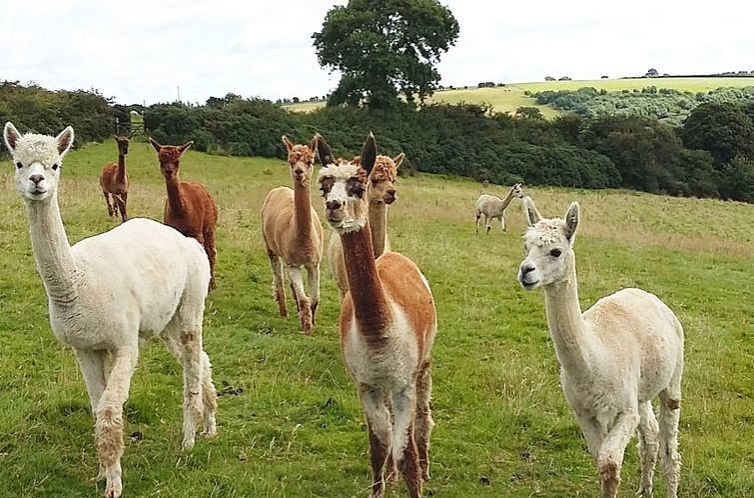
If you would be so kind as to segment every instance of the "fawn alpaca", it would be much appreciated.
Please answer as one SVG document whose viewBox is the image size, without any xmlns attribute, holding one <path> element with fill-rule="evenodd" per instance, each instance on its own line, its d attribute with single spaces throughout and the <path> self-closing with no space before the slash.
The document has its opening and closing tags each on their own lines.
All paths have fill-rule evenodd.
<svg viewBox="0 0 754 498">
<path fill-rule="evenodd" d="M 557 358 L 561 366 L 561 383 L 566 399 L 574 411 L 590 452 L 595 459 L 600 473 L 603 498 L 614 498 L 617 494 L 625 448 L 638 428 L 638 445 L 641 464 L 641 485 L 638 494 L 648 496 L 652 494 L 652 478 L 659 448 L 663 462 L 668 498 L 677 498 L 680 473 L 680 458 L 678 444 L 684 333 L 681 324 L 673 312 L 655 296 L 640 289 L 623 289 L 600 300 L 582 314 L 579 303 L 573 242 L 579 222 L 579 208 L 576 202 L 571 205 L 564 219 L 542 219 L 530 197 L 524 199 L 525 216 L 530 227 L 524 236 L 524 245 L 527 255 L 519 268 L 518 279 L 525 289 L 543 288 L 545 293 L 546 315 Z M 650 401 L 659 396 L 659 425 Z"/>
<path fill-rule="evenodd" d="M 149 141 L 158 154 L 161 172 L 165 180 L 167 192 L 167 198 L 164 209 L 164 223 L 174 228 L 186 236 L 195 238 L 204 248 L 209 261 L 211 274 L 210 289 L 216 289 L 215 272 L 217 253 L 215 242 L 215 236 L 218 213 L 217 207 L 210 193 L 202 184 L 195 182 L 183 181 L 179 179 L 180 157 L 192 146 L 193 140 L 179 146 L 161 145 L 150 137 Z"/>
<path fill-rule="evenodd" d="M 127 155 L 129 146 L 129 137 L 123 136 L 115 136 L 114 138 L 118 147 L 118 163 L 109 163 L 102 168 L 99 180 L 105 198 L 109 216 L 117 216 L 119 210 L 123 222 L 127 221 L 127 198 L 129 190 L 129 181 L 126 169 L 125 156 Z"/>
<path fill-rule="evenodd" d="M 388 251 L 375 260 L 370 229 L 367 219 L 368 176 L 376 161 L 376 146 L 374 136 L 370 134 L 364 145 L 359 165 L 345 163 L 331 164 L 321 170 L 319 180 L 325 200 L 327 221 L 341 238 L 350 291 L 343 298 L 340 316 L 341 345 L 345 364 L 357 383 L 358 391 L 367 419 L 373 480 L 371 497 L 382 498 L 384 491 L 383 469 L 392 461 L 396 462 L 412 498 L 421 497 L 423 481 L 429 478 L 429 441 L 433 423 L 430 406 L 431 384 L 431 351 L 437 328 L 436 313 L 432 294 L 427 281 L 414 263 L 403 255 Z"/>
<path fill-rule="evenodd" d="M 283 264 L 287 265 L 291 288 L 295 298 L 302 330 L 306 334 L 311 334 L 315 323 L 320 291 L 320 267 L 323 251 L 323 230 L 318 216 L 311 204 L 310 185 L 316 148 L 316 136 L 309 145 L 295 145 L 284 135 L 282 139 L 287 149 L 294 189 L 282 186 L 271 190 L 265 198 L 262 210 L 262 227 L 264 239 L 273 274 L 273 291 L 281 316 L 287 316 L 284 287 Z M 305 295 L 302 267 L 307 269 L 311 300 Z"/>
<path fill-rule="evenodd" d="M 406 156 L 402 153 L 392 159 L 387 156 L 378 155 L 369 177 L 369 188 L 367 192 L 368 212 L 368 220 L 372 236 L 372 242 L 375 258 L 390 250 L 390 243 L 387 232 L 387 222 L 388 206 L 394 203 L 396 199 L 395 183 L 397 178 L 397 171 Z M 327 257 L 329 265 L 338 285 L 341 301 L 348 289 L 348 280 L 340 237 L 334 234 L 330 239 L 327 249 Z M 328 146 L 321 135 L 317 134 L 318 144 L 318 154 L 324 167 L 334 162 L 333 156 Z M 341 159 L 336 162 L 348 162 Z M 358 158 L 351 162 L 358 163 Z"/>
<path fill-rule="evenodd" d="M 486 233 L 489 233 L 491 229 L 491 223 L 493 219 L 498 218 L 501 220 L 501 230 L 506 231 L 505 214 L 505 210 L 508 206 L 514 197 L 521 199 L 524 195 L 520 183 L 515 183 L 503 200 L 495 196 L 482 193 L 476 202 L 476 231 L 478 234 L 480 220 L 483 215 L 486 228 Z"/>
<path fill-rule="evenodd" d="M 68 127 L 56 137 L 31 134 L 20 135 L 12 123 L 5 123 L 4 140 L 14 160 L 16 191 L 25 202 L 34 257 L 47 294 L 51 328 L 58 339 L 75 351 L 87 389 L 95 421 L 95 442 L 101 477 L 106 478 L 106 498 L 118 498 L 122 491 L 120 459 L 123 453 L 123 405 L 128 397 L 131 379 L 137 364 L 140 342 L 158 335 L 164 339 L 169 350 L 182 365 L 184 374 L 183 448 L 193 448 L 197 423 L 203 421 L 204 435 L 215 435 L 216 392 L 212 383 L 210 362 L 202 343 L 202 324 L 205 299 L 210 276 L 207 259 L 200 245 L 171 228 L 149 219 L 132 219 L 109 231 L 83 240 L 70 247 L 62 221 L 57 198 L 61 162 L 74 138 L 73 128 Z M 109 373 L 105 365 L 109 354 L 113 360 Z"/>
</svg>

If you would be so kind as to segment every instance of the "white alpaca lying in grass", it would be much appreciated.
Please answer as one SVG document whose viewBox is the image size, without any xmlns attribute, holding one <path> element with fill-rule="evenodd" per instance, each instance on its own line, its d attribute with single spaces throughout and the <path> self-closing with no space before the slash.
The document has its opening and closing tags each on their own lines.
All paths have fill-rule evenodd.
<svg viewBox="0 0 754 498">
<path fill-rule="evenodd" d="M 542 219 L 530 197 L 524 199 L 525 214 L 530 226 L 524 237 L 526 257 L 520 266 L 518 278 L 524 289 L 544 288 L 547 318 L 557 357 L 561 365 L 561 383 L 565 396 L 575 413 L 591 454 L 596 460 L 601 477 L 603 498 L 616 497 L 625 449 L 636 429 L 642 474 L 639 495 L 651 496 L 653 473 L 659 447 L 664 467 L 668 497 L 676 498 L 680 476 L 680 456 L 678 450 L 678 431 L 683 363 L 683 328 L 674 313 L 655 296 L 639 289 L 623 289 L 600 300 L 582 314 L 579 304 L 573 243 L 579 220 L 579 208 L 577 202 L 571 205 L 564 219 Z M 659 396 L 659 426 L 650 400 Z"/>
<path fill-rule="evenodd" d="M 25 201 L 35 262 L 47 292 L 51 327 L 56 337 L 75 351 L 85 381 L 95 419 L 95 441 L 101 476 L 107 478 L 105 497 L 118 498 L 122 491 L 120 458 L 123 452 L 123 404 L 127 400 L 131 379 L 137 364 L 140 342 L 160 334 L 170 351 L 184 367 L 184 402 L 183 447 L 189 450 L 194 444 L 197 421 L 203 420 L 204 435 L 215 435 L 216 392 L 212 383 L 209 359 L 202 346 L 202 324 L 205 300 L 210 278 L 208 258 L 195 239 L 185 237 L 174 229 L 148 219 L 132 219 L 105 233 L 85 239 L 71 247 L 64 229 L 57 200 L 57 190 L 63 157 L 73 143 L 74 131 L 70 126 L 56 137 L 32 134 L 21 135 L 11 123 L 5 123 L 4 138 L 15 166 L 15 186 L 20 197 Z M 105 362 L 108 354 L 112 360 L 111 371 L 106 375 Z"/>
</svg>

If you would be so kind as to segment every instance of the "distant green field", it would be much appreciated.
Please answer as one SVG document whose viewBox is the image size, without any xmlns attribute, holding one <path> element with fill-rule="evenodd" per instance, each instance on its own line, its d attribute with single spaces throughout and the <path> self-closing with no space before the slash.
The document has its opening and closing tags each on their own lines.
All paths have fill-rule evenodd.
<svg viewBox="0 0 754 498">
<path fill-rule="evenodd" d="M 217 387 L 242 387 L 244 392 L 219 398 L 217 438 L 199 441 L 191 453 L 181 451 L 181 369 L 158 340 L 144 348 L 126 406 L 126 449 L 123 459 L 124 497 L 231 498 L 368 498 L 370 478 L 364 417 L 353 384 L 342 364 L 337 326 L 339 306 L 334 278 L 324 269 L 321 306 L 314 335 L 302 336 L 296 318 L 279 318 L 271 292 L 271 274 L 261 235 L 259 211 L 264 197 L 272 187 L 291 184 L 287 165 L 281 160 L 211 156 L 189 150 L 182 163 L 182 178 L 205 183 L 219 204 L 217 289 L 208 296 L 203 341 L 211 358 Z M 390 236 L 393 248 L 416 260 L 433 288 L 440 326 L 434 348 L 432 479 L 426 486 L 426 498 L 554 498 L 598 496 L 599 476 L 559 385 L 559 369 L 547 328 L 542 291 L 525 292 L 515 280 L 522 253 L 523 217 L 518 199 L 508 208 L 508 233 L 474 234 L 474 202 L 482 188 L 477 182 L 426 175 L 398 179 L 398 201 L 390 207 Z M 575 244 L 582 307 L 622 287 L 637 286 L 658 294 L 678 315 L 686 331 L 686 355 L 680 435 L 683 463 L 681 485 L 683 498 L 754 497 L 754 231 L 754 205 L 708 200 L 673 198 L 626 191 L 591 191 L 525 187 L 545 216 L 562 216 L 571 200 L 581 201 L 583 219 Z M 24 208 L 13 189 L 13 167 L 6 159 L 0 167 L 0 498 L 100 497 L 104 486 L 89 480 L 97 474 L 92 417 L 84 384 L 72 352 L 55 339 L 49 325 L 45 291 L 35 269 Z M 70 152 L 62 170 L 60 201 L 63 220 L 72 243 L 112 228 L 97 180 L 101 165 L 117 158 L 113 141 Z M 127 159 L 131 184 L 129 214 L 161 219 L 166 191 L 153 149 L 146 143 L 133 143 Z M 619 497 L 630 498 L 640 485 L 636 445 L 628 446 Z M 654 497 L 665 497 L 661 468 L 658 464 Z M 389 488 L 386 498 L 408 497 L 402 483 Z M 323 202 L 312 185 L 314 207 L 322 218 Z M 485 192 L 504 196 L 504 187 L 488 186 Z M 138 430 L 144 437 L 127 437 Z"/>
<path fill-rule="evenodd" d="M 722 87 L 739 87 L 754 86 L 754 77 L 744 77 L 740 78 L 646 78 L 586 80 L 520 83 L 508 84 L 504 87 L 486 88 L 471 87 L 464 89 L 443 90 L 435 93 L 429 102 L 457 103 L 461 102 L 490 104 L 496 111 L 514 113 L 521 106 L 538 107 L 546 118 L 556 117 L 560 112 L 548 106 L 539 106 L 533 97 L 525 95 L 526 91 L 533 93 L 546 90 L 576 90 L 583 87 L 591 87 L 613 91 L 641 89 L 649 86 L 694 92 L 705 92 Z M 325 102 L 307 102 L 286 106 L 286 108 L 295 112 L 307 112 L 322 106 Z"/>
</svg>

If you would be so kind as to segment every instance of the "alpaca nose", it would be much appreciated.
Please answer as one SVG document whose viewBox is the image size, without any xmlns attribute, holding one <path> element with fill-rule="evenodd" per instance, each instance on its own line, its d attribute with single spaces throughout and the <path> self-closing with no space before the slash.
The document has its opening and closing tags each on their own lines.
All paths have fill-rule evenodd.
<svg viewBox="0 0 754 498">
<path fill-rule="evenodd" d="M 527 264 L 528 265 L 523 265 L 521 268 L 521 272 L 522 276 L 524 276 L 531 272 L 535 270 L 535 268 L 533 265 Z"/>
<path fill-rule="evenodd" d="M 333 201 L 326 201 L 326 208 L 329 210 L 337 210 L 341 208 L 342 204 L 340 201 L 336 200 L 331 200 Z"/>
<path fill-rule="evenodd" d="M 34 174 L 29 176 L 29 180 L 35 184 L 38 184 L 45 179 L 43 175 L 39 174 Z"/>
<path fill-rule="evenodd" d="M 303 175 L 303 170 L 300 168 L 296 168 L 294 171 L 294 172 L 296 176 L 300 176 Z"/>
<path fill-rule="evenodd" d="M 393 197 L 394 197 L 396 193 L 395 189 L 389 189 L 388 191 L 387 189 L 387 194 Z"/>
</svg>

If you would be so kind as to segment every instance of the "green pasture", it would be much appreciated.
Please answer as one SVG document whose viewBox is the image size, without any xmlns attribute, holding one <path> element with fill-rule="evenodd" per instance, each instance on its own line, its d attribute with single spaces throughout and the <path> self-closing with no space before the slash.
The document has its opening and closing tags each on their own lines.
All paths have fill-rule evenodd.
<svg viewBox="0 0 754 498">
<path fill-rule="evenodd" d="M 190 151 L 182 162 L 182 178 L 203 182 L 219 205 L 217 288 L 207 300 L 204 335 L 218 390 L 243 389 L 219 398 L 218 437 L 199 441 L 191 453 L 181 452 L 181 369 L 158 341 L 144 348 L 127 403 L 126 450 L 122 460 L 125 497 L 368 497 L 370 480 L 365 424 L 355 390 L 341 362 L 337 326 L 339 307 L 335 284 L 325 268 L 318 325 L 312 337 L 301 335 L 296 318 L 280 319 L 271 294 L 271 275 L 261 238 L 259 209 L 268 189 L 290 183 L 287 164 L 277 160 L 212 156 Z M 420 265 L 435 292 L 440 327 L 435 345 L 431 481 L 425 487 L 426 497 L 592 497 L 598 494 L 598 474 L 559 387 L 558 366 L 546 326 L 542 291 L 524 292 L 516 282 L 516 272 L 523 255 L 520 236 L 525 226 L 517 199 L 508 210 L 508 233 L 474 234 L 474 204 L 482 186 L 471 181 L 422 175 L 398 179 L 398 201 L 391 207 L 389 231 L 393 247 Z M 677 312 L 686 330 L 686 361 L 680 435 L 683 460 L 681 497 L 752 497 L 754 491 L 754 206 L 713 200 L 680 199 L 623 191 L 584 191 L 525 187 L 545 216 L 562 215 L 572 199 L 581 202 L 582 222 L 576 245 L 581 302 L 586 309 L 600 297 L 627 286 L 639 286 L 656 294 Z M 46 296 L 35 269 L 23 205 L 14 192 L 12 164 L 3 161 L 0 176 L 0 497 L 94 497 L 105 490 L 91 479 L 97 474 L 92 421 L 84 383 L 72 353 L 54 338 L 48 323 Z M 97 178 L 102 164 L 116 159 L 116 145 L 111 142 L 71 151 L 62 168 L 61 209 L 71 243 L 116 226 L 107 214 Z M 165 190 L 154 152 L 148 144 L 133 143 L 127 161 L 131 182 L 129 214 L 161 219 Z M 620 497 L 632 497 L 640 484 L 637 454 L 633 442 L 626 453 Z M 665 496 L 661 471 L 655 475 L 655 496 Z M 391 486 L 388 497 L 408 496 L 402 484 Z M 321 200 L 313 186 L 313 204 L 322 213 Z M 505 187 L 487 187 L 486 192 L 503 196 Z"/>
</svg>

